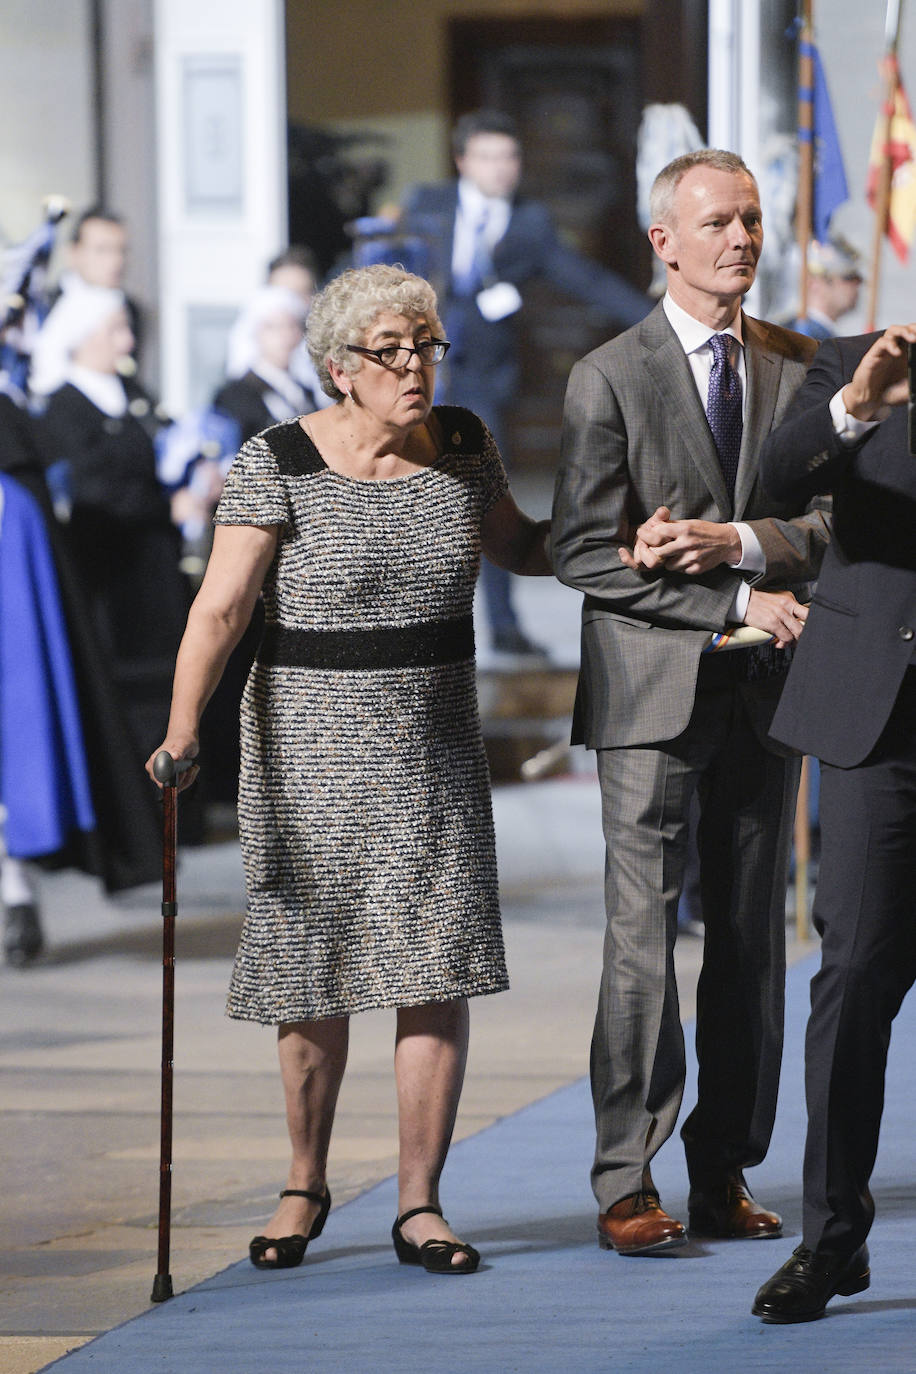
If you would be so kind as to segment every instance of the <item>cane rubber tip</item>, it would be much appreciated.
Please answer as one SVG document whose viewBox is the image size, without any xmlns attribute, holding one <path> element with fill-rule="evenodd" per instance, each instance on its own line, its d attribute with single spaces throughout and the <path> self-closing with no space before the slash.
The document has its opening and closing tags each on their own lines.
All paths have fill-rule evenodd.
<svg viewBox="0 0 916 1374">
<path fill-rule="evenodd" d="M 173 1295 L 172 1276 L 168 1274 L 157 1274 L 154 1279 L 154 1283 L 151 1295 L 151 1302 L 161 1302 L 170 1299 Z"/>
<path fill-rule="evenodd" d="M 161 750 L 157 755 L 153 763 L 153 771 L 155 779 L 162 784 L 168 784 L 173 780 L 176 770 L 176 762 L 167 750 Z"/>
</svg>

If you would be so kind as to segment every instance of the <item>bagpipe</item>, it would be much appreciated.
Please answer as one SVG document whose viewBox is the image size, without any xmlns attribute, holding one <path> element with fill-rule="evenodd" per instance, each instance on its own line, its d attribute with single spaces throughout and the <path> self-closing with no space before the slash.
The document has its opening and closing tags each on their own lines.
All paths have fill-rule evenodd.
<svg viewBox="0 0 916 1374">
<path fill-rule="evenodd" d="M 54 194 L 46 197 L 43 203 L 44 216 L 40 224 L 22 243 L 6 247 L 0 260 L 0 366 L 9 385 L 25 392 L 30 362 L 31 341 L 50 309 L 51 301 L 48 286 L 48 265 L 56 242 L 57 228 L 71 208 L 64 196 Z"/>
</svg>

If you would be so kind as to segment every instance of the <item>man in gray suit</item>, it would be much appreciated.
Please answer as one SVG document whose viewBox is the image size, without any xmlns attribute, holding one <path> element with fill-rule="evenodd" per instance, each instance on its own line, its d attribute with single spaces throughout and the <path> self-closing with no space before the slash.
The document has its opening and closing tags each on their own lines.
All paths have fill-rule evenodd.
<svg viewBox="0 0 916 1374">
<path fill-rule="evenodd" d="M 782 1044 L 785 902 L 798 760 L 766 740 L 789 657 L 806 619 L 805 597 L 827 542 L 823 517 L 765 497 L 757 477 L 758 448 L 802 381 L 814 342 L 742 314 L 741 301 L 753 282 L 763 239 L 757 182 L 737 155 L 707 148 L 674 160 L 654 182 L 649 237 L 667 272 L 667 295 L 645 320 L 575 364 L 569 382 L 552 526 L 557 577 L 584 593 L 581 666 L 573 739 L 597 750 L 607 851 L 604 967 L 590 1058 L 598 1141 L 591 1180 L 599 1205 L 599 1244 L 623 1254 L 655 1254 L 686 1243 L 685 1227 L 663 1210 L 650 1173 L 650 1160 L 675 1128 L 686 1067 L 672 955 L 691 798 L 697 794 L 705 950 L 697 997 L 698 1102 L 682 1128 L 690 1182 L 688 1225 L 697 1234 L 731 1238 L 778 1237 L 781 1218 L 756 1204 L 742 1172 L 765 1157 L 774 1118 Z M 762 644 L 705 654 L 712 637 L 743 626 L 758 631 Z"/>
</svg>

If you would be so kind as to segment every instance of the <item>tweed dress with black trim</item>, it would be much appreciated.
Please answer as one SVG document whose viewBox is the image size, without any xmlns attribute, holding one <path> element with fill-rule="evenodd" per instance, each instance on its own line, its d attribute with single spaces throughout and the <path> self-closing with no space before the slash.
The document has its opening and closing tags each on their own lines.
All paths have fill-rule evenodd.
<svg viewBox="0 0 916 1374">
<path fill-rule="evenodd" d="M 435 464 L 402 477 L 373 481 L 352 479 L 329 469 L 297 419 L 272 427 L 245 444 L 230 470 L 214 521 L 232 525 L 281 525 L 278 547 L 263 587 L 266 629 L 242 702 L 239 820 L 248 908 L 226 1005 L 230 1017 L 274 1024 L 502 991 L 508 986 L 499 911 L 489 778 L 477 711 L 472 615 L 483 516 L 508 488 L 496 446 L 482 421 L 463 408 L 435 407 L 443 447 Z"/>
</svg>

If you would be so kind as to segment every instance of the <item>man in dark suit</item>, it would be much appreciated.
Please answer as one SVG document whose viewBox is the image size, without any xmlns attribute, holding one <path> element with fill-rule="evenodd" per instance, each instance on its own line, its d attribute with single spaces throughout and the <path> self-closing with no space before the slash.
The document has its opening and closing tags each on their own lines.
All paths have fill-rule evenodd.
<svg viewBox="0 0 916 1374">
<path fill-rule="evenodd" d="M 504 113 L 482 110 L 463 116 L 455 126 L 452 143 L 459 179 L 449 184 L 414 187 L 405 200 L 405 229 L 418 231 L 431 246 L 430 274 L 442 299 L 442 314 L 452 346 L 443 375 L 447 402 L 466 406 L 482 417 L 492 431 L 504 460 L 509 463 L 505 417 L 518 385 L 517 313 L 523 303 L 522 292 L 532 280 L 545 279 L 569 295 L 586 302 L 618 327 L 633 324 L 649 310 L 649 300 L 620 276 L 585 259 L 562 243 L 544 205 L 517 195 L 522 169 L 522 151 L 514 121 Z M 484 560 L 482 584 L 495 649 L 524 654 L 537 651 L 520 630 L 511 600 L 509 574 Z"/>
<path fill-rule="evenodd" d="M 765 741 L 788 655 L 804 624 L 807 584 L 816 573 L 826 536 L 823 517 L 764 496 L 757 475 L 758 448 L 802 380 L 814 343 L 741 313 L 763 243 L 757 182 L 736 154 L 707 149 L 675 159 L 658 176 L 652 191 L 650 240 L 666 267 L 667 295 L 646 320 L 576 363 L 568 385 L 552 535 L 556 575 L 584 593 L 581 667 L 573 738 L 597 750 L 607 851 L 604 967 L 590 1061 L 598 1140 L 591 1181 L 599 1204 L 599 1244 L 625 1254 L 654 1254 L 686 1242 L 685 1226 L 663 1210 L 649 1170 L 652 1157 L 675 1129 L 686 1068 L 672 955 L 692 796 L 700 799 L 699 848 L 706 947 L 697 996 L 698 1102 L 682 1128 L 690 1180 L 689 1225 L 695 1233 L 732 1239 L 778 1236 L 781 1219 L 752 1199 L 742 1171 L 764 1158 L 773 1125 L 781 1054 L 785 956 L 785 900 L 798 761 Z M 704 655 L 713 633 L 756 628 L 763 645 Z"/>
<path fill-rule="evenodd" d="M 766 490 L 777 500 L 803 500 L 823 492 L 833 496 L 833 532 L 808 620 L 772 729 L 776 739 L 821 759 L 821 854 L 813 920 L 822 940 L 821 968 L 812 982 L 806 1049 L 807 1140 L 805 1149 L 803 1243 L 757 1294 L 753 1311 L 767 1322 L 797 1322 L 819 1317 L 834 1294 L 851 1295 L 870 1286 L 867 1235 L 875 1213 L 869 1182 L 877 1151 L 891 1023 L 916 976 L 916 465 L 907 437 L 907 344 L 916 343 L 916 323 L 861 337 L 824 342 L 782 424 L 762 448 L 761 471 Z"/>
</svg>

